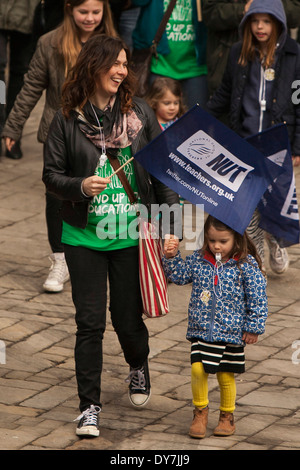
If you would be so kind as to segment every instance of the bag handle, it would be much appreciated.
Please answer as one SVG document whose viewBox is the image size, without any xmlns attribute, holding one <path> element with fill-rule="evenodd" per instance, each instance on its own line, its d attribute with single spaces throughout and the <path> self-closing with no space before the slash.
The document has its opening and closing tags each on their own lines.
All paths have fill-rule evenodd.
<svg viewBox="0 0 300 470">
<path fill-rule="evenodd" d="M 161 38 L 166 27 L 168 21 L 175 6 L 177 0 L 171 0 L 165 13 L 164 14 L 160 24 L 155 35 L 154 39 L 153 39 L 151 48 L 152 50 L 152 54 L 156 54 L 156 48 L 161 39 Z"/>
<path fill-rule="evenodd" d="M 129 182 L 122 168 L 120 169 L 121 166 L 119 162 L 118 158 L 114 158 L 108 153 L 107 152 L 107 156 L 110 163 L 112 167 L 115 172 L 117 171 L 117 174 L 127 194 L 131 204 L 137 203 L 137 199 Z"/>
</svg>

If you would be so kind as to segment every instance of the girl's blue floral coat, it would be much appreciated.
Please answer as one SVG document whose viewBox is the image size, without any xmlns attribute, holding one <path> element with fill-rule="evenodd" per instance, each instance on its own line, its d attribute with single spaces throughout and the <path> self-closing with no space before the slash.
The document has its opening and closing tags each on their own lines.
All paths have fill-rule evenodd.
<svg viewBox="0 0 300 470">
<path fill-rule="evenodd" d="M 229 259 L 217 273 L 214 258 L 208 254 L 202 255 L 201 251 L 197 250 L 192 255 L 188 256 L 183 260 L 179 251 L 175 257 L 169 259 L 163 258 L 163 264 L 167 277 L 174 283 L 180 285 L 192 283 L 192 289 L 188 312 L 188 320 L 187 339 L 198 338 L 211 342 L 223 341 L 223 342 L 243 345 L 243 332 L 262 334 L 265 330 L 265 324 L 268 312 L 266 289 L 266 280 L 259 268 L 255 259 L 250 254 L 246 262 L 240 262 L 239 267 L 236 259 Z"/>
</svg>

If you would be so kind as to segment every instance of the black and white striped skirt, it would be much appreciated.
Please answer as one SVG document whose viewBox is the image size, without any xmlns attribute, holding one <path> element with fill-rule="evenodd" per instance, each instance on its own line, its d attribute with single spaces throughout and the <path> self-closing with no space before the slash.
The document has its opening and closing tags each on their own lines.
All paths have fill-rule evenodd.
<svg viewBox="0 0 300 470">
<path fill-rule="evenodd" d="M 193 339 L 191 346 L 191 363 L 200 362 L 202 363 L 206 373 L 228 372 L 239 373 L 243 373 L 245 370 L 245 361 L 244 346 L 231 344 L 227 344 L 223 342 L 210 343 L 202 340 Z"/>
</svg>

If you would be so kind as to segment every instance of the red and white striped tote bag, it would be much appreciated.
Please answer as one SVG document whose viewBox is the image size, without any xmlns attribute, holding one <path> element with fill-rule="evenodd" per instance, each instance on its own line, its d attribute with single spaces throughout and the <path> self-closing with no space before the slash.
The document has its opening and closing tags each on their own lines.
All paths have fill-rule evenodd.
<svg viewBox="0 0 300 470">
<path fill-rule="evenodd" d="M 162 257 L 162 242 L 160 238 L 156 236 L 153 224 L 145 220 L 141 220 L 139 230 L 139 263 L 140 283 L 144 312 L 145 315 L 152 318 L 159 317 L 165 315 L 169 312 L 169 304 L 167 288 L 167 282 L 162 265 L 161 259 Z"/>
</svg>

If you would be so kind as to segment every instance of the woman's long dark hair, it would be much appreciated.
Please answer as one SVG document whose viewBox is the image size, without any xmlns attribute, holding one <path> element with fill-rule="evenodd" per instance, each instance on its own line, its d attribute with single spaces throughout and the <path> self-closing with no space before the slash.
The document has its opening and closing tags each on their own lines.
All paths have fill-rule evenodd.
<svg viewBox="0 0 300 470">
<path fill-rule="evenodd" d="M 99 76 L 108 72 L 118 58 L 120 51 L 124 49 L 129 63 L 130 59 L 130 52 L 124 42 L 119 38 L 102 35 L 96 35 L 88 40 L 83 46 L 69 79 L 65 83 L 62 90 L 62 105 L 63 113 L 66 118 L 70 117 L 70 112 L 76 108 L 81 110 L 86 103 L 96 92 Z M 120 97 L 121 107 L 121 112 L 126 113 L 132 106 L 132 100 L 135 83 L 134 75 L 128 65 L 128 75 L 121 84 L 118 92 Z"/>
<path fill-rule="evenodd" d="M 206 251 L 212 254 L 210 251 L 208 243 L 208 230 L 213 226 L 216 230 L 223 231 L 228 231 L 234 235 L 234 244 L 233 249 L 231 254 L 230 252 L 230 257 L 238 256 L 238 264 L 247 260 L 247 256 L 250 254 L 255 258 L 258 264 L 260 269 L 262 270 L 262 264 L 260 256 L 258 254 L 255 246 L 245 231 L 243 235 L 242 235 L 235 231 L 233 229 L 217 219 L 210 215 L 209 214 L 204 225 L 204 241 L 202 249 L 203 252 Z"/>
</svg>

